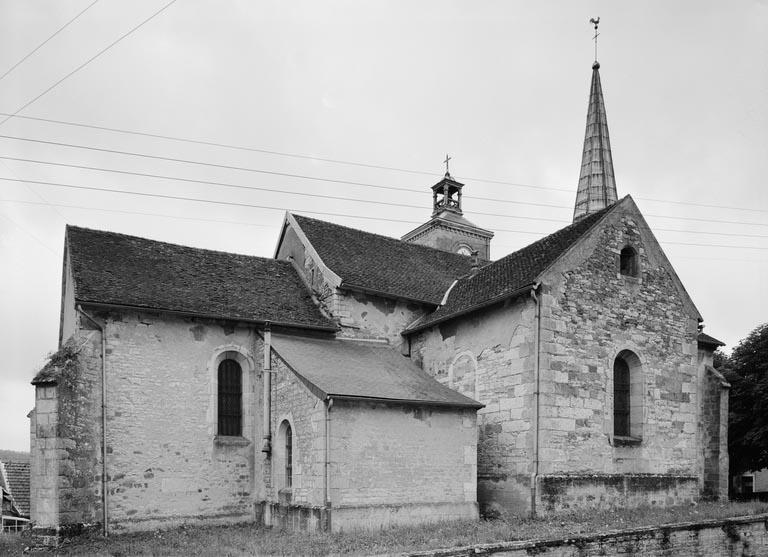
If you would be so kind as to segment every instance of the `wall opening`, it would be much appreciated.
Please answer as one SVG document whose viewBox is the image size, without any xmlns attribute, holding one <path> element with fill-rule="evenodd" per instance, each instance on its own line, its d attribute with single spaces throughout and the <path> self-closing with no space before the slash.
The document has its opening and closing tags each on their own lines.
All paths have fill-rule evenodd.
<svg viewBox="0 0 768 557">
<path fill-rule="evenodd" d="M 637 277 L 639 273 L 638 255 L 634 248 L 627 246 L 620 251 L 620 274 L 626 276 Z"/>
<path fill-rule="evenodd" d="M 642 439 L 643 423 L 643 376 L 641 362 L 636 354 L 628 350 L 622 350 L 615 359 L 613 366 L 613 431 L 614 437 L 627 438 L 638 441 Z"/>
<path fill-rule="evenodd" d="M 218 368 L 218 436 L 242 436 L 242 368 L 236 360 L 227 358 L 220 362 Z"/>
</svg>

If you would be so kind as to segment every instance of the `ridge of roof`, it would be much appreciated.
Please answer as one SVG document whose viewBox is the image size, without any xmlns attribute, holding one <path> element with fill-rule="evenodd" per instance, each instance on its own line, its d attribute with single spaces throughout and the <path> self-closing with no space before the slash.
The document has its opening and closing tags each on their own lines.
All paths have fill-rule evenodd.
<svg viewBox="0 0 768 557">
<path fill-rule="evenodd" d="M 544 272 L 563 254 L 610 212 L 629 196 L 626 196 L 621 200 L 552 233 L 480 269 L 474 274 L 459 278 L 449 294 L 445 303 L 424 319 L 405 330 L 403 334 L 410 334 L 510 297 L 514 297 L 526 291 L 535 284 L 538 277 Z"/>
<path fill-rule="evenodd" d="M 423 245 L 291 213 L 291 215 L 326 267 L 341 278 L 341 287 L 372 292 L 387 297 L 397 298 L 435 306 L 440 303 L 446 290 L 455 279 L 469 273 L 471 269 L 471 258 L 458 254 Z"/>
<path fill-rule="evenodd" d="M 188 315 L 249 322 L 271 321 L 285 325 L 335 331 L 336 326 L 319 311 L 291 262 L 249 255 L 192 247 L 135 236 L 68 225 L 66 231 L 66 246 L 75 287 L 75 300 L 79 303 L 172 312 Z"/>
</svg>

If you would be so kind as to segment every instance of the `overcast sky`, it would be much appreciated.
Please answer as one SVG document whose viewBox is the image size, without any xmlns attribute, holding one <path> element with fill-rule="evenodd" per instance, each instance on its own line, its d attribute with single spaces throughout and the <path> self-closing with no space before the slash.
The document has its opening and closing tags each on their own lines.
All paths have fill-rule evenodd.
<svg viewBox="0 0 768 557">
<path fill-rule="evenodd" d="M 733 346 L 768 317 L 768 183 L 768 3 L 764 1 L 595 2 L 301 1 L 178 1 L 18 113 L 25 116 L 238 146 L 245 150 L 18 118 L 0 124 L 0 158 L 0 189 L 0 448 L 28 450 L 28 412 L 35 402 L 30 380 L 57 345 L 64 227 L 67 223 L 183 244 L 272 257 L 284 209 L 397 238 L 431 216 L 431 185 L 442 176 L 445 153 L 451 153 L 451 174 L 465 183 L 464 214 L 479 226 L 496 231 L 491 257 L 498 258 L 570 223 L 578 178 L 594 48 L 589 17 L 600 16 L 599 58 L 619 196 L 632 194 L 704 318 L 707 332 Z M 134 1 L 100 0 L 0 81 L 0 112 L 12 114 L 164 6 L 168 0 Z M 94 1 L 0 1 L 0 75 L 8 70 Z M 60 184 L 197 198 L 240 205 L 217 204 L 66 188 Z M 44 164 L 57 163 L 243 186 L 249 189 Z M 204 165 L 99 151 L 93 147 L 210 164 Z M 41 181 L 60 185 L 13 182 L 5 179 Z M 38 141 L 91 147 L 86 149 Z"/>
</svg>

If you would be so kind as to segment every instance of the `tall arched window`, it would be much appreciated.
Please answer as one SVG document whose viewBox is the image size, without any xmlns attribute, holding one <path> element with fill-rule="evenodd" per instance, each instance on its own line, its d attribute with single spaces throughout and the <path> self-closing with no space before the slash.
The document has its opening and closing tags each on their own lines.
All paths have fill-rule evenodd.
<svg viewBox="0 0 768 557">
<path fill-rule="evenodd" d="M 617 358 L 614 363 L 613 378 L 614 376 L 614 435 L 630 437 L 630 370 L 626 361 L 621 358 Z"/>
<path fill-rule="evenodd" d="M 636 250 L 630 246 L 625 246 L 620 253 L 620 273 L 625 276 L 636 277 L 638 276 L 638 258 Z"/>
<path fill-rule="evenodd" d="M 223 359 L 218 366 L 218 435 L 225 436 L 242 436 L 242 371 L 238 362 L 232 359 Z"/>
<path fill-rule="evenodd" d="M 613 366 L 613 435 L 627 442 L 638 443 L 642 440 L 643 420 L 643 380 L 642 365 L 638 356 L 630 350 L 622 350 L 615 359 Z"/>
<path fill-rule="evenodd" d="M 292 455 L 293 451 L 292 442 L 292 430 L 290 424 L 288 424 L 285 430 L 284 438 L 285 440 L 285 488 L 292 488 Z"/>
</svg>

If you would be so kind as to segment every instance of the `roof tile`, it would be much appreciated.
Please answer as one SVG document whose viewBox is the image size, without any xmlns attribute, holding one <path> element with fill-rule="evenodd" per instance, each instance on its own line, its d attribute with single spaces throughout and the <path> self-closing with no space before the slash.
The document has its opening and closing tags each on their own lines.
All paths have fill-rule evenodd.
<svg viewBox="0 0 768 557">
<path fill-rule="evenodd" d="M 277 260 L 189 247 L 115 233 L 67 226 L 67 242 L 76 288 L 75 297 L 77 301 L 181 312 L 235 320 L 264 321 L 314 328 L 334 328 L 333 324 L 321 314 L 291 263 Z"/>
<path fill-rule="evenodd" d="M 415 324 L 409 332 L 420 330 L 458 315 L 463 314 L 513 294 L 519 290 L 535 283 L 537 277 L 580 238 L 614 206 L 613 205 L 588 216 L 486 266 L 473 275 L 462 278 L 452 288 L 444 305 L 439 307 L 422 321 Z"/>
<path fill-rule="evenodd" d="M 319 390 L 322 396 L 337 396 L 450 406 L 480 408 L 481 404 L 441 384 L 396 350 L 385 344 L 347 340 L 312 338 L 272 334 L 272 346 L 284 361 L 301 377 Z"/>
<path fill-rule="evenodd" d="M 5 461 L 4 465 L 8 482 L 8 488 L 20 513 L 29 517 L 30 509 L 30 463 L 19 461 Z"/>
<path fill-rule="evenodd" d="M 326 266 L 342 278 L 342 286 L 357 287 L 378 292 L 395 297 L 438 305 L 454 280 L 470 272 L 471 262 L 469 257 L 437 249 L 310 218 L 293 214 L 296 221 Z"/>
</svg>

